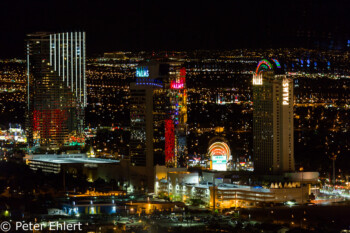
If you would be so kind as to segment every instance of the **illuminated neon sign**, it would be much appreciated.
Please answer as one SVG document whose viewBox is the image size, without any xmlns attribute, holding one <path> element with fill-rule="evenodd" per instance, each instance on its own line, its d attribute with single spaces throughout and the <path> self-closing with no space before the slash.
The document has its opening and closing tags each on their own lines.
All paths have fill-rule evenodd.
<svg viewBox="0 0 350 233">
<path fill-rule="evenodd" d="M 284 79 L 282 85 L 282 97 L 283 101 L 282 104 L 285 105 L 289 105 L 289 83 L 287 79 Z"/>
<path fill-rule="evenodd" d="M 173 81 L 171 81 L 171 89 L 183 89 L 184 87 L 184 82 L 180 80 L 179 82 Z"/>
<path fill-rule="evenodd" d="M 281 66 L 278 60 L 276 59 L 272 59 L 275 63 L 277 68 L 281 68 Z"/>
<path fill-rule="evenodd" d="M 224 142 L 216 142 L 212 144 L 211 144 L 208 150 L 209 155 L 210 157 L 220 155 L 225 155 L 229 160 L 230 152 L 231 154 L 229 146 Z"/>
<path fill-rule="evenodd" d="M 148 67 L 144 66 L 139 66 L 141 67 L 137 67 L 136 72 L 136 77 L 149 77 L 149 72 Z"/>
<path fill-rule="evenodd" d="M 227 170 L 227 165 L 226 165 L 231 153 L 230 150 L 229 146 L 224 142 L 216 142 L 212 144 L 211 144 L 208 150 L 208 153 L 211 159 L 211 168 L 215 170 L 220 170 L 222 171 Z"/>
<path fill-rule="evenodd" d="M 176 80 L 172 80 L 171 83 L 171 89 L 183 89 L 185 84 L 186 73 L 186 69 L 184 67 L 180 69 L 180 71 L 179 78 Z"/>
<path fill-rule="evenodd" d="M 272 64 L 266 59 L 264 59 L 259 62 L 255 73 L 258 74 L 260 69 L 260 67 L 267 69 L 268 67 L 268 69 L 272 69 Z"/>
<path fill-rule="evenodd" d="M 213 156 L 212 159 L 212 169 L 222 171 L 228 170 L 226 168 L 227 161 L 226 156 L 222 156 L 222 155 L 220 156 Z"/>
</svg>

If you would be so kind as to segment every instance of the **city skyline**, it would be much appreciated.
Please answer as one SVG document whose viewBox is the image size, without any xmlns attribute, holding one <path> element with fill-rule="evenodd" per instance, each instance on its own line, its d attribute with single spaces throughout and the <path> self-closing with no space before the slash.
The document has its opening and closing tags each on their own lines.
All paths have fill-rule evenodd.
<svg viewBox="0 0 350 233">
<path fill-rule="evenodd" d="M 141 233 L 230 232 L 251 233 L 266 232 L 343 233 L 350 232 L 350 119 L 350 21 L 348 17 L 349 1 L 297 0 L 289 2 L 248 0 L 244 1 L 181 1 L 169 2 L 156 0 L 114 1 L 113 5 L 105 1 L 90 2 L 79 0 L 27 1 L 1 2 L 0 27 L 0 123 L 0 232 L 26 231 L 47 232 L 55 225 L 62 231 L 78 226 L 80 232 L 103 233 Z"/>
<path fill-rule="evenodd" d="M 125 224 L 126 230 L 142 226 L 159 227 L 166 223 L 164 230 L 183 223 L 178 219 L 168 220 L 168 216 L 188 214 L 196 216 L 202 222 L 195 228 L 204 231 L 213 227 L 212 222 L 216 215 L 222 216 L 218 222 L 223 231 L 238 228 L 230 219 L 236 219 L 250 225 L 252 220 L 263 224 L 253 224 L 252 229 L 266 229 L 264 225 L 271 222 L 271 211 L 276 214 L 272 226 L 278 228 L 300 229 L 319 232 L 319 217 L 335 219 L 336 225 L 332 223 L 325 224 L 343 230 L 347 221 L 340 218 L 342 211 L 338 202 L 348 199 L 349 150 L 348 141 L 350 94 L 347 90 L 350 78 L 347 52 L 299 49 L 287 49 L 212 51 L 175 51 L 171 54 L 150 52 L 109 52 L 100 57 L 86 59 L 86 102 L 84 136 L 85 146 L 65 151 L 30 152 L 27 147 L 26 128 L 22 114 L 27 108 L 27 88 L 36 88 L 27 84 L 27 63 L 19 59 L 0 60 L 0 94 L 2 98 L 0 119 L 3 124 L 10 123 L 0 131 L 2 177 L 13 177 L 13 183 L 6 185 L 10 198 L 18 203 L 38 204 L 45 214 L 47 204 L 39 204 L 37 199 L 23 198 L 28 193 L 36 198 L 40 192 L 57 202 L 56 210 L 47 209 L 48 214 L 56 214 L 84 222 L 87 216 L 95 218 L 94 223 L 104 229 L 111 223 Z M 67 45 L 67 34 L 34 33 L 30 41 L 29 65 L 37 68 L 39 74 L 48 68 L 49 74 L 42 76 L 63 84 L 52 87 L 66 87 L 67 83 L 71 84 L 71 70 L 63 65 L 73 57 L 64 57 L 72 47 Z M 263 153 L 267 163 L 263 164 L 256 160 L 255 142 L 267 149 L 272 144 L 267 139 L 273 130 L 274 148 Z M 8 204 L 8 209 L 3 212 L 3 218 L 16 220 L 17 207 Z M 73 36 L 73 54 L 80 54 L 81 48 Z M 208 211 L 204 216 L 192 212 L 192 207 Z M 57 101 L 66 96 L 65 92 L 54 92 Z M 126 217 L 137 219 L 138 225 L 124 222 Z M 29 216 L 38 218 L 39 223 L 45 220 L 29 210 Z M 337 215 L 327 216 L 327 208 L 337 211 Z M 74 95 L 81 92 L 73 84 Z M 258 117 L 262 118 L 258 124 L 253 124 Z M 155 217 L 160 211 L 165 217 Z M 46 122 L 56 123 L 49 117 Z M 37 60 L 33 56 L 33 51 L 37 52 Z M 318 204 L 331 200 L 331 204 Z M 167 208 L 173 209 L 171 214 L 167 212 Z M 56 90 L 49 85 L 47 90 Z M 294 149 L 295 165 L 293 159 L 293 145 Z"/>
</svg>

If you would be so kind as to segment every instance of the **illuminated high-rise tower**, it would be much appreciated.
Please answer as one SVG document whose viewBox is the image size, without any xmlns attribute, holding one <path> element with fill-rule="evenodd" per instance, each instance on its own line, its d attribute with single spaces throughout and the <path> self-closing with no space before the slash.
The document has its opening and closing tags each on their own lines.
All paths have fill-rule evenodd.
<svg viewBox="0 0 350 233">
<path fill-rule="evenodd" d="M 83 132 L 84 118 L 84 109 L 86 105 L 86 90 L 85 67 L 85 32 L 77 32 L 55 33 L 39 32 L 27 35 L 26 53 L 27 51 L 27 124 L 28 142 L 30 147 L 34 146 L 49 150 L 57 150 L 70 145 L 82 145 L 84 142 Z"/>
<path fill-rule="evenodd" d="M 280 63 L 275 59 L 270 60 L 264 59 L 259 63 L 253 78 L 253 132 L 254 166 L 255 171 L 262 174 L 287 172 L 294 171 L 294 156 L 293 111 L 293 82 L 283 74 Z"/>
<path fill-rule="evenodd" d="M 154 165 L 166 165 L 171 167 L 178 166 L 177 161 L 179 156 L 185 157 L 186 148 L 187 99 L 185 85 L 185 80 L 186 70 L 180 66 L 178 62 L 161 61 L 152 61 L 147 63 L 141 64 L 136 68 L 136 80 L 130 86 L 130 114 L 131 124 L 130 131 L 131 135 L 130 140 L 130 160 L 132 168 L 141 180 L 133 183 L 138 183 L 141 188 L 153 189 L 154 179 Z"/>
<path fill-rule="evenodd" d="M 130 118 L 131 122 L 130 133 L 130 161 L 132 166 L 131 170 L 133 174 L 137 174 L 133 183 L 137 185 L 141 190 L 152 190 L 154 183 L 154 167 L 156 164 L 161 165 L 165 165 L 165 122 L 171 110 L 167 90 L 165 86 L 165 82 L 168 78 L 169 68 L 168 64 L 161 64 L 157 62 L 149 62 L 137 66 L 135 82 L 131 83 L 130 88 Z"/>
<path fill-rule="evenodd" d="M 170 118 L 167 123 L 166 128 L 166 163 L 171 166 L 179 167 L 178 160 L 187 156 L 187 144 L 186 140 L 187 126 L 187 100 L 186 77 L 186 68 L 179 66 L 173 66 L 170 77 L 170 91 L 169 89 L 171 103 L 172 107 L 172 113 Z M 172 134 L 172 130 L 174 131 Z"/>
</svg>

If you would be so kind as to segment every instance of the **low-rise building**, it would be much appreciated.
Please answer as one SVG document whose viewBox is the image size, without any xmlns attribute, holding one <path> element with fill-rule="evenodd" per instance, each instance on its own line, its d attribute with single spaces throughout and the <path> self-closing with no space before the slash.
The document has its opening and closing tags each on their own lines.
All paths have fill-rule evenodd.
<svg viewBox="0 0 350 233">
<path fill-rule="evenodd" d="M 289 201 L 300 203 L 304 203 L 308 200 L 309 194 L 309 185 L 302 186 L 300 182 L 286 182 L 272 183 L 267 187 L 243 185 L 232 184 L 221 178 L 214 178 L 209 182 L 201 177 L 200 177 L 198 173 L 184 172 L 168 172 L 167 179 L 157 180 L 155 184 L 156 190 L 156 195 L 168 196 L 170 200 L 177 201 L 186 202 L 191 204 L 196 203 L 212 209 L 215 204 L 215 208 L 222 209 L 236 207 L 244 207 L 260 205 L 264 203 L 270 204 L 283 203 Z"/>
<path fill-rule="evenodd" d="M 86 175 L 89 181 L 93 181 L 99 178 L 104 179 L 108 181 L 111 179 L 118 179 L 119 175 L 116 171 L 118 170 L 120 164 L 119 160 L 106 159 L 94 158 L 89 158 L 84 154 L 35 154 L 33 155 L 27 155 L 24 159 L 26 163 L 33 170 L 41 170 L 46 173 L 59 173 L 63 170 L 73 174 L 78 174 L 80 173 Z"/>
</svg>

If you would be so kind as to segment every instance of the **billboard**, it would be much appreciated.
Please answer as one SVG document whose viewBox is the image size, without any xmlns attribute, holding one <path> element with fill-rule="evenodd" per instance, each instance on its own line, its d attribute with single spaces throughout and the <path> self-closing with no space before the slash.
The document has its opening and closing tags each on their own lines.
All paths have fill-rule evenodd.
<svg viewBox="0 0 350 233">
<path fill-rule="evenodd" d="M 231 155 L 230 149 L 227 143 L 222 141 L 218 141 L 211 144 L 208 150 L 208 154 L 211 160 L 211 169 L 216 170 L 222 171 L 226 171 L 227 169 L 227 163 Z"/>
<path fill-rule="evenodd" d="M 227 159 L 226 155 L 215 155 L 213 156 L 212 157 L 212 169 L 215 170 L 222 171 L 226 171 L 227 169 Z"/>
</svg>

